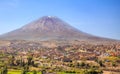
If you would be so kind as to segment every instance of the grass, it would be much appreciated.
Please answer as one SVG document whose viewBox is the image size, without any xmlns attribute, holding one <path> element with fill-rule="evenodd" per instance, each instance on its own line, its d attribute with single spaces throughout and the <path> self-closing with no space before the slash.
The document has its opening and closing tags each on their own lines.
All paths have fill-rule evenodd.
<svg viewBox="0 0 120 74">
<path fill-rule="evenodd" d="M 21 74 L 21 71 L 19 70 L 12 70 L 7 72 L 9 73 L 7 74 Z M 74 73 L 69 73 L 61 72 L 57 72 L 57 74 L 76 74 Z M 33 74 L 33 72 L 29 72 L 26 74 Z M 41 72 L 36 73 L 39 74 L 41 74 Z"/>
<path fill-rule="evenodd" d="M 21 71 L 19 70 L 11 70 L 13 71 L 8 71 L 8 74 L 21 74 Z M 26 74 L 33 74 L 33 72 L 29 72 Z M 41 72 L 36 73 L 39 74 L 41 74 Z"/>
<path fill-rule="evenodd" d="M 29 72 L 26 74 L 33 74 L 33 72 Z M 39 71 L 37 74 L 41 74 Z"/>
<path fill-rule="evenodd" d="M 21 74 L 21 71 L 19 70 L 14 70 L 12 71 L 8 71 L 8 74 Z"/>
</svg>

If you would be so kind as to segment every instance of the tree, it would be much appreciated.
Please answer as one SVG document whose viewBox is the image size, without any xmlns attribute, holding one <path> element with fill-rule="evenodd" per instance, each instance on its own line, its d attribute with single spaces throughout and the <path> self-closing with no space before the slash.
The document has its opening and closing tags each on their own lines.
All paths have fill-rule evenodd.
<svg viewBox="0 0 120 74">
<path fill-rule="evenodd" d="M 98 61 L 99 65 L 102 67 L 104 67 L 104 65 L 102 61 L 100 61 L 102 60 Z"/>
<path fill-rule="evenodd" d="M 83 68 L 86 64 L 83 62 L 79 63 L 78 64 L 77 62 L 76 67 L 81 68 Z"/>
<path fill-rule="evenodd" d="M 84 61 L 83 63 L 82 61 L 79 65 L 82 67 L 86 66 L 85 65 Z"/>
<path fill-rule="evenodd" d="M 27 74 L 27 72 L 23 69 L 21 74 Z"/>
<path fill-rule="evenodd" d="M 7 66 L 3 67 L 3 68 L 1 72 L 1 74 L 7 74 L 8 72 Z"/>
<path fill-rule="evenodd" d="M 16 60 L 16 64 L 17 66 L 20 65 L 21 61 L 20 63 L 20 60 Z"/>
<path fill-rule="evenodd" d="M 28 70 L 29 70 L 29 66 L 27 65 L 25 65 L 23 69 L 21 74 L 27 74 Z"/>
<path fill-rule="evenodd" d="M 28 65 L 31 65 L 32 64 L 32 60 L 33 58 L 34 57 L 30 56 L 26 59 L 28 60 Z"/>
<path fill-rule="evenodd" d="M 10 59 L 10 66 L 14 66 L 15 57 L 12 55 Z"/>
<path fill-rule="evenodd" d="M 34 69 L 33 74 L 37 74 L 37 71 L 35 70 Z"/>
<path fill-rule="evenodd" d="M 112 66 L 115 67 L 117 66 L 115 62 L 112 62 Z"/>
<path fill-rule="evenodd" d="M 99 59 L 97 58 L 95 58 L 95 62 L 97 62 L 98 64 Z"/>
<path fill-rule="evenodd" d="M 41 73 L 42 74 L 46 74 L 46 70 L 42 70 Z"/>
<path fill-rule="evenodd" d="M 30 66 L 26 65 L 25 64 L 24 69 L 27 73 L 29 71 L 29 67 Z"/>
<path fill-rule="evenodd" d="M 92 68 L 89 70 L 87 70 L 87 69 L 82 72 L 82 74 L 103 74 L 103 71 L 99 70 L 96 70 Z"/>
</svg>

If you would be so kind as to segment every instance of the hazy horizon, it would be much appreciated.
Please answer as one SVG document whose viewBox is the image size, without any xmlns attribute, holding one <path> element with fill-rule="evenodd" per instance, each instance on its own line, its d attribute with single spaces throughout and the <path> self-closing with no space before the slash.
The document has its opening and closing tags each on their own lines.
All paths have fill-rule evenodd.
<svg viewBox="0 0 120 74">
<path fill-rule="evenodd" d="M 61 19 L 68 23 L 72 26 L 84 32 L 89 33 L 96 36 L 105 37 L 115 39 L 119 39 L 120 41 L 120 29 L 119 31 L 120 25 L 120 5 L 119 6 L 120 1 L 118 0 L 63 0 L 59 1 L 55 0 L 52 1 L 48 0 L 33 1 L 33 0 L 30 1 L 26 0 L 1 0 L 0 3 L 0 13 L 1 11 L 0 18 L 0 26 L 1 24 L 0 31 L 0 35 L 5 33 L 19 28 L 39 18 L 43 16 L 56 16 Z"/>
</svg>

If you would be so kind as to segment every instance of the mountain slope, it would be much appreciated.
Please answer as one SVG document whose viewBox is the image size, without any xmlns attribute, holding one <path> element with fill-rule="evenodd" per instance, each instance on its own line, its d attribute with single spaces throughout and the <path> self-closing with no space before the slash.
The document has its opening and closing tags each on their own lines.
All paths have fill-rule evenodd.
<svg viewBox="0 0 120 74">
<path fill-rule="evenodd" d="M 56 17 L 49 16 L 45 16 L 43 17 L 42 17 L 39 19 L 28 24 L 24 26 L 19 29 L 13 31 L 2 35 L 1 34 L 0 39 L 5 40 L 107 40 L 107 39 L 94 36 L 91 35 L 78 30 L 74 28 L 65 22 L 60 19 Z"/>
</svg>

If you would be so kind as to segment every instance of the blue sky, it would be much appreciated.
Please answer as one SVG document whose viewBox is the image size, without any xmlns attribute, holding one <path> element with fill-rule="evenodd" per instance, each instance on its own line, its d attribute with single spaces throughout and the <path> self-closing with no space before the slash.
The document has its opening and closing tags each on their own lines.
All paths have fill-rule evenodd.
<svg viewBox="0 0 120 74">
<path fill-rule="evenodd" d="M 90 34 L 98 36 L 111 38 L 120 40 L 120 4 L 120 0 L 0 0 L 0 34 L 2 34 L 13 30 L 21 27 L 26 24 L 43 16 L 49 15 L 58 17 L 65 21 L 71 25 L 84 32 L 90 33 Z"/>
</svg>

